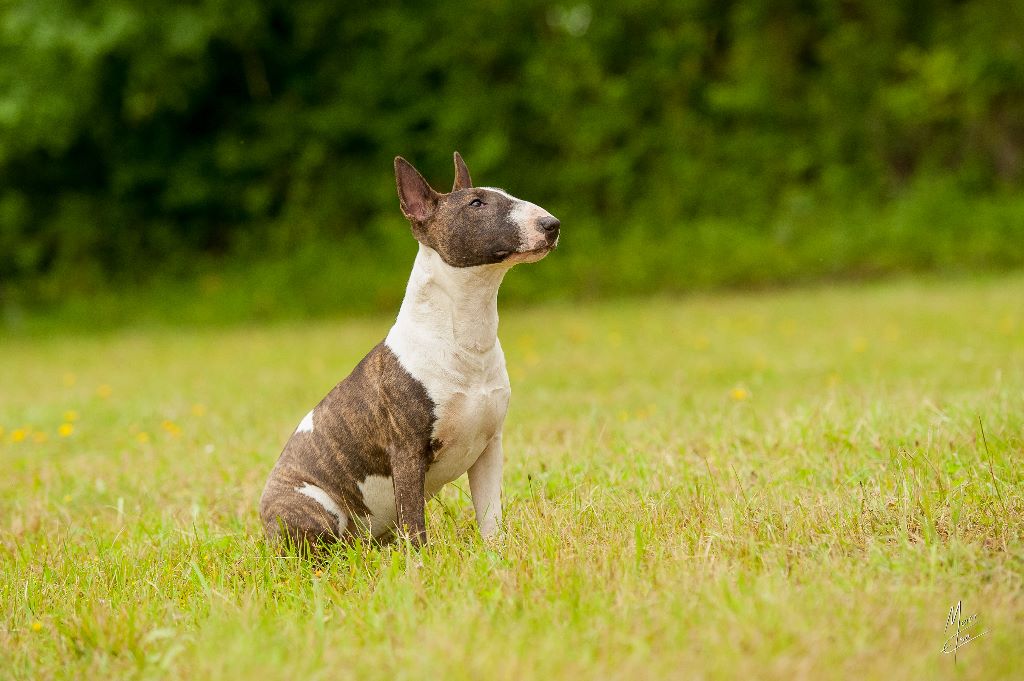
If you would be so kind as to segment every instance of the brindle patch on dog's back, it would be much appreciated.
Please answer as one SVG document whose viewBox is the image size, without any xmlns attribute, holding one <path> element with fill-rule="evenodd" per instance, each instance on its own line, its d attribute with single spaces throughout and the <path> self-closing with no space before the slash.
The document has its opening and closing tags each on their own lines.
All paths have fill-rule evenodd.
<svg viewBox="0 0 1024 681">
<path fill-rule="evenodd" d="M 261 499 L 260 513 L 269 535 L 277 537 L 281 526 L 287 530 L 291 540 L 298 544 L 330 541 L 345 533 L 346 528 L 333 529 L 328 512 L 309 513 L 316 502 L 296 490 L 308 484 L 322 489 L 346 514 L 350 531 L 354 517 L 371 514 L 358 485 L 371 476 L 391 477 L 391 452 L 401 452 L 404 457 L 421 457 L 427 464 L 432 456 L 430 443 L 434 420 L 434 405 L 423 386 L 404 369 L 393 352 L 381 342 L 313 409 L 313 430 L 295 432 L 288 441 L 271 474 Z"/>
</svg>

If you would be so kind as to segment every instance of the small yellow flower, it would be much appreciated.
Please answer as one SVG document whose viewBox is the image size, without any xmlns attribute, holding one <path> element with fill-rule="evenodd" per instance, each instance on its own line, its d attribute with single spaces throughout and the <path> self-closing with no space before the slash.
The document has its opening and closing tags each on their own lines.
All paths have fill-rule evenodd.
<svg viewBox="0 0 1024 681">
<path fill-rule="evenodd" d="M 41 631 L 43 628 L 43 624 L 39 621 L 34 621 L 31 625 L 31 627 L 32 631 L 37 632 Z"/>
<path fill-rule="evenodd" d="M 64 421 L 71 422 L 77 421 L 79 418 L 79 413 L 75 410 L 67 410 L 63 416 Z"/>
<path fill-rule="evenodd" d="M 11 436 L 12 442 L 17 443 L 24 441 L 28 435 L 28 429 L 24 428 L 17 428 L 12 431 Z"/>
<path fill-rule="evenodd" d="M 590 337 L 585 327 L 573 327 L 569 329 L 567 334 L 570 340 L 574 344 L 579 344 L 585 342 Z"/>
<path fill-rule="evenodd" d="M 69 437 L 74 431 L 74 424 L 66 422 L 61 424 L 58 429 L 58 435 L 63 438 Z"/>
<path fill-rule="evenodd" d="M 148 433 L 144 431 L 136 434 L 136 441 L 141 444 L 146 444 L 150 442 L 150 437 Z"/>
<path fill-rule="evenodd" d="M 104 399 L 109 398 L 112 393 L 112 387 L 108 384 L 102 384 L 97 387 L 96 392 L 97 396 Z"/>
<path fill-rule="evenodd" d="M 72 496 L 68 494 L 63 497 L 63 503 L 68 503 L 72 500 Z"/>
<path fill-rule="evenodd" d="M 175 437 L 179 436 L 181 432 L 181 428 L 174 422 L 170 420 L 164 420 L 161 424 L 162 429 L 164 430 L 172 436 Z"/>
<path fill-rule="evenodd" d="M 652 404 L 648 404 L 646 407 L 642 407 L 637 410 L 635 416 L 636 420 L 647 420 L 653 415 L 656 410 L 656 405 Z"/>
<path fill-rule="evenodd" d="M 746 389 L 742 387 L 737 386 L 732 389 L 729 394 L 731 398 L 735 401 L 742 401 L 746 400 L 750 398 L 750 392 Z"/>
<path fill-rule="evenodd" d="M 316 569 L 314 573 L 316 577 L 321 577 L 323 574 L 323 570 L 321 569 Z"/>
<path fill-rule="evenodd" d="M 203 417 L 206 413 L 206 406 L 200 403 L 192 404 L 191 411 L 192 415 L 198 417 Z"/>
<path fill-rule="evenodd" d="M 48 434 L 40 431 L 33 433 L 33 442 L 40 444 L 47 442 L 49 438 Z"/>
</svg>

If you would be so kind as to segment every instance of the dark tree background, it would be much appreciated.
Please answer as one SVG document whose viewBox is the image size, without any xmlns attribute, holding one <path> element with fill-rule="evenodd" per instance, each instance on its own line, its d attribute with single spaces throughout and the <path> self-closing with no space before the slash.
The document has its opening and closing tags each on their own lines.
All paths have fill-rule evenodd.
<svg viewBox="0 0 1024 681">
<path fill-rule="evenodd" d="M 396 153 L 413 160 L 430 179 L 449 178 L 452 149 L 463 152 L 475 175 L 573 215 L 598 241 L 634 228 L 684 232 L 699 220 L 718 219 L 778 232 L 789 216 L 885 205 L 926 179 L 963 198 L 1013 195 L 1021 189 L 1024 146 L 1024 4 L 1002 0 L 949 0 L 600 2 L 386 3 L 324 1 L 8 0 L 0 5 L 0 280 L 16 287 L 44 280 L 52 291 L 87 289 L 118 277 L 143 278 L 152 271 L 183 271 L 197 257 L 247 258 L 286 250 L 302 240 L 343 238 L 396 215 L 393 187 L 383 180 Z M 1000 239 L 1020 236 L 1008 226 Z"/>
</svg>

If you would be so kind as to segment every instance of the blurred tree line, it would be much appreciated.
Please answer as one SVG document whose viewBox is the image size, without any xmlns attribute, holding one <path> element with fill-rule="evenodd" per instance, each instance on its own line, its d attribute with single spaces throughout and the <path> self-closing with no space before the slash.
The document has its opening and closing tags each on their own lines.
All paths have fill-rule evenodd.
<svg viewBox="0 0 1024 681">
<path fill-rule="evenodd" d="M 258 257 L 312 239 L 332 240 L 399 219 L 389 164 L 396 153 L 408 157 L 442 190 L 451 185 L 451 150 L 460 149 L 481 182 L 506 186 L 608 239 L 634 228 L 685 232 L 693 220 L 714 218 L 778 230 L 779 216 L 812 212 L 819 206 L 885 205 L 922 178 L 942 178 L 944 190 L 968 196 L 1008 195 L 1021 188 L 1024 147 L 1024 4 L 1002 0 L 677 1 L 429 3 L 249 0 L 4 0 L 0 6 L 0 282 L 46 282 L 51 292 L 182 267 L 199 256 Z"/>
</svg>

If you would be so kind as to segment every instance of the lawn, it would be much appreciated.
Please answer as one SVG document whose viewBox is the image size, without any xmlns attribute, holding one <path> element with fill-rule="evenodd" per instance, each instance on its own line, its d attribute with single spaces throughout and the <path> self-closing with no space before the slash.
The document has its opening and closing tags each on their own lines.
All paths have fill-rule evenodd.
<svg viewBox="0 0 1024 681">
<path fill-rule="evenodd" d="M 428 505 L 429 546 L 417 554 L 402 546 L 355 545 L 339 549 L 321 564 L 271 554 L 261 537 L 255 506 L 264 480 L 287 436 L 312 405 L 388 330 L 385 317 L 221 329 L 142 328 L 114 333 L 7 337 L 0 348 L 0 678 L 324 679 L 375 678 L 1011 679 L 1024 677 L 1024 275 L 954 281 L 913 280 L 776 292 L 520 308 L 504 311 L 501 331 L 514 391 L 506 428 L 506 532 L 491 546 L 477 536 L 464 478 Z M 964 633 L 981 637 L 944 656 L 948 610 L 960 601 Z"/>
</svg>

